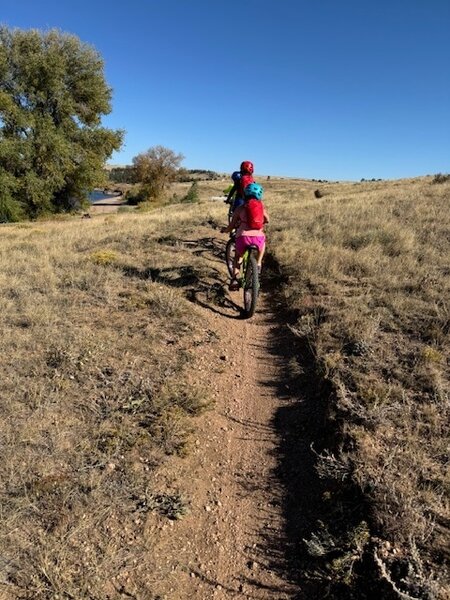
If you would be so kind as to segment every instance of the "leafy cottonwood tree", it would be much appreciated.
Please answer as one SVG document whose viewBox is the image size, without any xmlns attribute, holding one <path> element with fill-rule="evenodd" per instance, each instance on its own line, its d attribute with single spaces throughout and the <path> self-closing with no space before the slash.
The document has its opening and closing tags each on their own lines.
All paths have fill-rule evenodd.
<svg viewBox="0 0 450 600">
<path fill-rule="evenodd" d="M 110 113 L 111 90 L 104 79 L 102 59 L 96 50 L 80 41 L 78 37 L 55 30 L 44 32 L 36 30 L 12 30 L 0 26 L 0 221 L 16 220 L 23 216 L 34 217 L 45 212 L 72 208 L 74 202 L 84 199 L 88 190 L 101 180 L 105 161 L 113 151 L 119 149 L 122 141 L 122 132 L 101 127 L 101 116 Z"/>
<path fill-rule="evenodd" d="M 142 153 L 133 158 L 133 165 L 135 170 L 136 180 L 142 184 L 142 197 L 148 199 L 158 199 L 163 193 L 168 184 L 176 178 L 180 164 L 185 157 L 181 154 L 177 154 L 173 151 L 160 145 L 157 145 Z"/>
</svg>

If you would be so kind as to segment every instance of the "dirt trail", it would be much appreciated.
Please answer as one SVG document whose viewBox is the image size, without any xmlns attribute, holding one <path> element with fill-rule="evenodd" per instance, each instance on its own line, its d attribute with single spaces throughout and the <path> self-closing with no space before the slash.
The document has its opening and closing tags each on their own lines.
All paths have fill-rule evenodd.
<svg viewBox="0 0 450 600">
<path fill-rule="evenodd" d="M 215 399 L 214 408 L 199 419 L 194 451 L 189 459 L 180 460 L 180 480 L 191 480 L 185 491 L 191 499 L 191 511 L 188 518 L 163 526 L 155 552 L 155 560 L 164 557 L 166 564 L 161 574 L 165 580 L 162 598 L 206 600 L 244 599 L 283 600 L 304 597 L 297 586 L 288 559 L 292 537 L 285 534 L 290 525 L 286 521 L 286 496 L 289 492 L 280 480 L 280 450 L 283 446 L 277 415 L 292 404 L 288 383 L 283 381 L 283 357 L 273 351 L 273 339 L 279 332 L 279 324 L 275 320 L 268 292 L 262 291 L 256 314 L 251 320 L 242 320 L 233 301 L 241 305 L 241 293 L 234 293 L 224 307 L 201 301 L 206 326 L 217 338 L 216 343 L 200 345 L 197 349 L 195 377 L 208 385 Z M 204 256 L 218 267 L 219 258 L 212 255 Z"/>
<path fill-rule="evenodd" d="M 237 597 L 272 598 L 289 598 L 292 589 L 283 578 L 283 561 L 282 550 L 287 543 L 283 540 L 284 524 L 282 514 L 282 491 L 275 477 L 277 465 L 276 450 L 278 441 L 274 426 L 274 415 L 281 402 L 274 393 L 273 382 L 278 376 L 276 363 L 268 350 L 270 335 L 270 317 L 264 295 L 262 295 L 257 316 L 252 320 L 229 320 L 215 314 L 211 322 L 227 349 L 224 362 L 226 370 L 218 379 L 219 389 L 226 393 L 217 399 L 216 414 L 210 418 L 221 433 L 216 440 L 217 452 L 221 454 L 221 465 L 215 477 L 221 504 L 205 525 L 207 529 L 216 530 L 217 547 L 213 579 L 224 589 L 216 588 L 213 598 L 230 598 L 230 592 L 235 592 Z M 275 546 L 280 555 L 274 556 Z"/>
</svg>

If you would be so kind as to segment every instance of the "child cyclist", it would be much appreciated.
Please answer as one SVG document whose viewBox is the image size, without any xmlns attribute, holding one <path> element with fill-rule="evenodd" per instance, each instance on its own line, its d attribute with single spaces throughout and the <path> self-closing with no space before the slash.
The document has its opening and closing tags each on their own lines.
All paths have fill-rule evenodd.
<svg viewBox="0 0 450 600">
<path fill-rule="evenodd" d="M 253 176 L 254 167 L 252 161 L 243 161 L 240 166 L 240 171 L 236 171 L 232 173 L 231 177 L 233 181 L 233 186 L 229 192 L 225 201 L 226 203 L 231 204 L 232 202 L 232 212 L 244 203 L 244 191 L 245 187 L 254 181 Z"/>
<path fill-rule="evenodd" d="M 233 276 L 230 282 L 229 291 L 235 291 L 239 289 L 238 274 L 239 276 L 239 267 L 242 256 L 249 245 L 255 245 L 258 249 L 258 255 L 257 259 L 258 271 L 261 270 L 262 261 L 265 249 L 265 235 L 263 229 L 264 225 L 269 222 L 269 218 L 262 201 L 263 193 L 263 189 L 261 185 L 254 182 L 246 186 L 244 190 L 244 204 L 236 209 L 229 225 L 221 229 L 222 233 L 229 233 L 236 228 L 236 249 L 233 267 Z"/>
<path fill-rule="evenodd" d="M 231 178 L 233 181 L 233 185 L 230 190 L 225 201 L 226 204 L 230 204 L 232 208 L 231 209 L 231 214 L 239 206 L 243 203 L 243 199 L 240 190 L 240 183 L 241 175 L 240 171 L 234 171 L 231 176 Z"/>
</svg>

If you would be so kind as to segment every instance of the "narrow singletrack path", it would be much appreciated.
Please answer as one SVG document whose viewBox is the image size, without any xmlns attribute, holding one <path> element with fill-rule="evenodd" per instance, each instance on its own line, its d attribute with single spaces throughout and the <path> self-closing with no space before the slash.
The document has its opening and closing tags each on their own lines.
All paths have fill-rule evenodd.
<svg viewBox="0 0 450 600">
<path fill-rule="evenodd" d="M 193 452 L 190 457 L 180 460 L 181 479 L 191 481 L 184 491 L 191 497 L 191 512 L 186 518 L 160 531 L 156 555 L 165 559 L 163 598 L 202 600 L 219 600 L 232 599 L 287 600 L 301 597 L 289 559 L 292 537 L 286 535 L 285 499 L 286 491 L 279 477 L 281 438 L 276 422 L 276 414 L 291 402 L 289 386 L 283 384 L 284 365 L 271 346 L 279 327 L 274 315 L 269 296 L 262 288 L 255 316 L 250 320 L 241 319 L 236 305 L 242 305 L 242 292 L 229 293 L 224 304 L 209 303 L 202 295 L 197 298 L 207 329 L 214 335 L 215 343 L 201 344 L 196 348 L 195 366 L 192 377 L 208 387 L 215 401 L 213 408 L 199 418 Z M 204 252 L 205 259 L 223 272 L 222 285 L 226 283 L 226 265 L 220 262 L 220 253 Z M 220 248 L 222 241 L 215 241 Z"/>
<path fill-rule="evenodd" d="M 217 529 L 218 550 L 214 578 L 224 589 L 215 590 L 214 598 L 228 598 L 231 591 L 239 592 L 236 597 L 273 598 L 289 598 L 292 588 L 284 578 L 283 552 L 286 548 L 282 510 L 282 490 L 276 478 L 278 438 L 274 428 L 274 414 L 280 404 L 271 383 L 277 378 L 277 364 L 267 350 L 270 337 L 270 314 L 264 294 L 261 294 L 257 315 L 251 320 L 229 320 L 213 315 L 213 324 L 226 348 L 224 373 L 219 376 L 219 393 L 214 420 L 218 421 L 217 449 L 222 455 L 216 478 L 217 486 L 221 488 L 221 505 L 211 523 Z"/>
</svg>

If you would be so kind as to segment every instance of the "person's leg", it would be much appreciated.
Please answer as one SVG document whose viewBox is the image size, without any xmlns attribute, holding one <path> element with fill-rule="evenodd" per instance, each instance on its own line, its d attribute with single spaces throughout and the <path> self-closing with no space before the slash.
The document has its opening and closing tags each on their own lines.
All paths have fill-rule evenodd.
<svg viewBox="0 0 450 600">
<path fill-rule="evenodd" d="M 263 246 L 261 247 L 260 247 L 257 259 L 257 263 L 259 270 L 261 270 L 263 257 L 265 252 L 265 243 L 261 245 Z"/>
<path fill-rule="evenodd" d="M 239 275 L 240 269 L 241 257 L 238 256 L 236 252 L 234 257 L 233 264 L 233 278 L 235 278 L 236 279 Z"/>
<path fill-rule="evenodd" d="M 245 251 L 245 245 L 241 237 L 237 237 L 235 244 L 235 253 L 233 263 L 233 276 L 230 282 L 229 289 L 232 291 L 239 289 L 238 279 L 240 271 L 240 266 L 242 259 L 243 252 Z"/>
<path fill-rule="evenodd" d="M 233 264 L 234 270 L 234 276 L 238 277 L 240 269 L 240 265 L 242 261 L 242 257 L 246 249 L 247 245 L 247 240 L 246 236 L 237 236 L 235 242 L 235 247 L 234 266 Z"/>
<path fill-rule="evenodd" d="M 257 263 L 259 273 L 261 270 L 263 257 L 265 252 L 265 235 L 260 235 L 262 236 L 256 236 L 253 238 L 253 242 L 258 248 Z"/>
<path fill-rule="evenodd" d="M 239 289 L 239 282 L 238 280 L 240 268 L 239 267 L 239 260 L 235 254 L 233 265 L 233 276 L 230 281 L 229 288 L 230 291 L 235 291 Z"/>
</svg>

